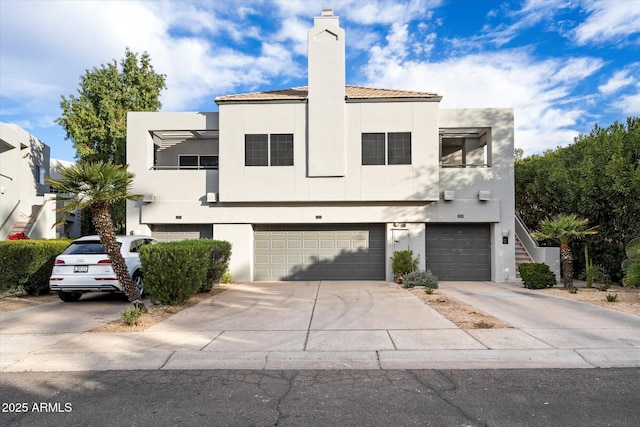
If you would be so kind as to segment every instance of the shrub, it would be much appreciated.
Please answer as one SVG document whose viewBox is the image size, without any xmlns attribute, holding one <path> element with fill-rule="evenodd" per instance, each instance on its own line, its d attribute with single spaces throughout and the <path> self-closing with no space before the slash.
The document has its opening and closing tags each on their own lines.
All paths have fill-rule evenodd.
<svg viewBox="0 0 640 427">
<path fill-rule="evenodd" d="M 425 287 L 425 293 L 429 295 L 433 294 L 433 288 L 429 287 Z"/>
<path fill-rule="evenodd" d="M 402 276 L 403 282 L 403 287 L 410 288 L 416 286 L 424 286 L 428 288 L 437 289 L 438 287 L 438 280 L 436 276 L 431 273 L 428 269 L 427 271 L 417 271 L 411 272 Z"/>
<path fill-rule="evenodd" d="M 566 288 L 567 291 L 572 294 L 576 294 L 578 292 L 578 288 L 576 286 L 572 285 L 568 285 Z"/>
<path fill-rule="evenodd" d="M 228 269 L 223 273 L 223 274 L 220 280 L 221 283 L 231 283 L 232 279 L 232 277 Z"/>
<path fill-rule="evenodd" d="M 9 289 L 23 288 L 29 295 L 41 295 L 49 292 L 49 280 L 55 259 L 72 241 L 67 239 L 57 240 L 17 240 L 0 242 L 0 291 L 3 292 Z"/>
<path fill-rule="evenodd" d="M 629 243 L 626 249 L 627 259 L 622 264 L 622 269 L 624 273 L 623 286 L 636 288 L 640 287 L 640 238 Z"/>
<path fill-rule="evenodd" d="M 540 263 L 523 263 L 518 266 L 519 271 L 525 287 L 529 289 L 542 289 L 546 287 L 553 287 L 556 283 L 556 277 L 551 271 L 548 265 Z"/>
<path fill-rule="evenodd" d="M 418 269 L 419 261 L 418 257 L 414 258 L 412 250 L 404 250 L 400 251 L 394 251 L 392 258 L 392 270 L 395 276 L 403 276 L 407 274 L 415 271 Z"/>
<path fill-rule="evenodd" d="M 599 265 L 590 265 L 586 267 L 586 272 L 585 276 L 587 283 L 588 288 L 592 287 L 592 283 L 605 284 L 610 284 L 610 277 L 605 268 Z"/>
<path fill-rule="evenodd" d="M 207 246 L 202 244 L 188 244 L 184 242 L 171 242 L 143 246 L 140 251 L 140 257 L 144 275 L 144 288 L 150 299 L 165 304 L 179 304 L 194 296 L 205 281 L 210 264 L 210 252 Z"/>
<path fill-rule="evenodd" d="M 215 284 L 220 283 L 223 275 L 228 269 L 232 246 L 229 242 L 220 240 L 204 239 L 197 239 L 195 240 L 185 240 L 173 243 L 174 245 L 190 247 L 198 247 L 204 250 L 208 253 L 206 262 L 208 267 L 205 278 L 197 292 L 209 292 Z"/>
<path fill-rule="evenodd" d="M 225 273 L 228 273 L 228 269 L 230 258 L 232 251 L 232 244 L 226 241 L 212 240 L 211 242 L 210 267 L 207 273 L 206 279 L 198 292 L 206 292 L 210 291 L 213 285 L 221 282 Z"/>
<path fill-rule="evenodd" d="M 607 294 L 606 296 L 606 300 L 609 302 L 615 302 L 617 300 L 618 294 Z"/>
<path fill-rule="evenodd" d="M 143 309 L 136 307 L 126 307 L 121 314 L 122 319 L 125 324 L 130 326 L 137 325 L 139 319 L 143 314 Z"/>
</svg>

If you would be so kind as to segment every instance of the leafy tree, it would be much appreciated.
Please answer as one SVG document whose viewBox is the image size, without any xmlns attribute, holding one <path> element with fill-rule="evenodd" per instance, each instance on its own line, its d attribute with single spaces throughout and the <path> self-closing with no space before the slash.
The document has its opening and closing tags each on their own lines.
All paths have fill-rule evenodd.
<svg viewBox="0 0 640 427">
<path fill-rule="evenodd" d="M 590 224 L 598 227 L 599 234 L 587 238 L 594 265 L 602 265 L 614 281 L 622 280 L 621 262 L 625 257 L 625 248 L 633 239 L 640 238 L 640 190 L 640 119 L 631 117 L 624 123 L 617 122 L 607 128 L 597 126 L 588 134 L 579 136 L 571 146 L 548 151 L 542 154 L 515 160 L 516 209 L 529 228 L 534 230 L 543 219 L 560 214 L 576 214 L 580 217 L 588 219 Z M 579 258 L 574 260 L 578 268 L 583 268 L 583 260 Z M 570 243 L 574 252 L 579 249 L 575 243 Z"/>
<path fill-rule="evenodd" d="M 123 200 L 139 200 L 141 196 L 130 193 L 134 175 L 126 170 L 126 166 L 118 165 L 108 162 L 93 162 L 80 161 L 75 165 L 59 168 L 60 179 L 47 178 L 47 182 L 58 191 L 57 200 L 61 200 L 64 204 L 58 209 L 63 215 L 56 225 L 62 223 L 68 214 L 79 209 L 89 208 L 92 214 L 92 219 L 103 246 L 111 262 L 112 267 L 128 299 L 144 309 L 144 304 L 140 302 L 140 293 L 129 275 L 117 240 L 108 206 Z"/>
<path fill-rule="evenodd" d="M 541 221 L 539 230 L 532 232 L 532 236 L 536 239 L 543 240 L 547 239 L 557 241 L 560 245 L 561 261 L 563 276 L 563 282 L 565 287 L 573 284 L 573 257 L 569 244 L 570 240 L 580 238 L 584 236 L 598 233 L 594 228 L 587 228 L 588 219 L 579 219 L 576 215 L 566 215 L 562 214 L 549 219 Z"/>
<path fill-rule="evenodd" d="M 149 54 L 145 52 L 139 57 L 128 49 L 119 65 L 116 61 L 88 70 L 80 78 L 80 85 L 77 95 L 62 96 L 61 106 L 62 114 L 56 121 L 66 131 L 66 138 L 71 140 L 76 151 L 76 156 L 80 161 L 99 162 L 111 162 L 118 165 L 126 165 L 126 117 L 128 111 L 157 111 L 161 108 L 160 97 L 161 91 L 166 88 L 165 76 L 154 71 Z M 124 202 L 110 205 L 117 232 L 122 233 L 126 224 L 126 211 Z"/>
<path fill-rule="evenodd" d="M 638 288 L 640 285 L 640 239 L 637 239 L 629 244 L 626 251 L 628 258 L 623 262 L 622 267 L 625 273 L 623 283 L 625 286 Z"/>
</svg>

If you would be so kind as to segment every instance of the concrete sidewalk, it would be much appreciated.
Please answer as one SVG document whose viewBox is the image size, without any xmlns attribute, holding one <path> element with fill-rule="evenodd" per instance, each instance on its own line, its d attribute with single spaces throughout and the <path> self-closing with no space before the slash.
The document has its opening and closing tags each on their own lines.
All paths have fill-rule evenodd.
<svg viewBox="0 0 640 427">
<path fill-rule="evenodd" d="M 12 323 L 3 321 L 0 327 L 0 368 L 2 372 L 53 371 L 192 369 L 440 369 L 640 367 L 640 317 L 521 289 L 519 285 L 478 282 L 442 282 L 439 290 L 511 324 L 513 328 L 486 330 L 462 330 L 398 285 L 386 282 L 324 282 L 284 282 L 239 284 L 230 290 L 183 311 L 141 333 L 89 333 L 68 322 L 45 329 L 32 325 L 24 330 L 16 325 L 16 315 L 25 314 L 25 322 L 33 317 L 36 307 L 15 312 Z M 71 304 L 50 303 L 42 306 L 49 314 L 48 325 L 57 325 L 53 308 L 68 310 Z"/>
</svg>

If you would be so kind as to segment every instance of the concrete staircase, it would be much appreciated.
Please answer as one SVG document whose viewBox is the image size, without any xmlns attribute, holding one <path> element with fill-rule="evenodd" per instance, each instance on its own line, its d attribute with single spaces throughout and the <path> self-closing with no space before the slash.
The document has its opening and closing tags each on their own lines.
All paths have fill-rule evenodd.
<svg viewBox="0 0 640 427">
<path fill-rule="evenodd" d="M 9 237 L 10 236 L 14 234 L 23 232 L 23 233 L 27 234 L 31 224 L 30 223 L 31 218 L 30 217 L 23 214 L 20 214 L 17 221 L 15 223 L 11 229 L 9 233 Z"/>
<path fill-rule="evenodd" d="M 515 237 L 515 242 L 516 264 L 516 278 L 520 278 L 520 274 L 518 268 L 519 265 L 523 263 L 529 263 L 533 262 L 531 257 L 521 242 L 517 235 Z"/>
</svg>

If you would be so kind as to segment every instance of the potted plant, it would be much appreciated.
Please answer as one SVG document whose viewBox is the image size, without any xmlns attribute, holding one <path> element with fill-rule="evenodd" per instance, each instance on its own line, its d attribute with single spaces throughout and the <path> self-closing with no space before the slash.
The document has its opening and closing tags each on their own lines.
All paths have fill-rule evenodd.
<svg viewBox="0 0 640 427">
<path fill-rule="evenodd" d="M 412 250 L 408 250 L 394 251 L 392 258 L 391 256 L 392 264 L 392 270 L 394 274 L 395 281 L 398 283 L 402 283 L 402 276 L 406 274 L 417 270 L 419 263 L 419 258 L 415 257 L 414 259 Z"/>
</svg>

